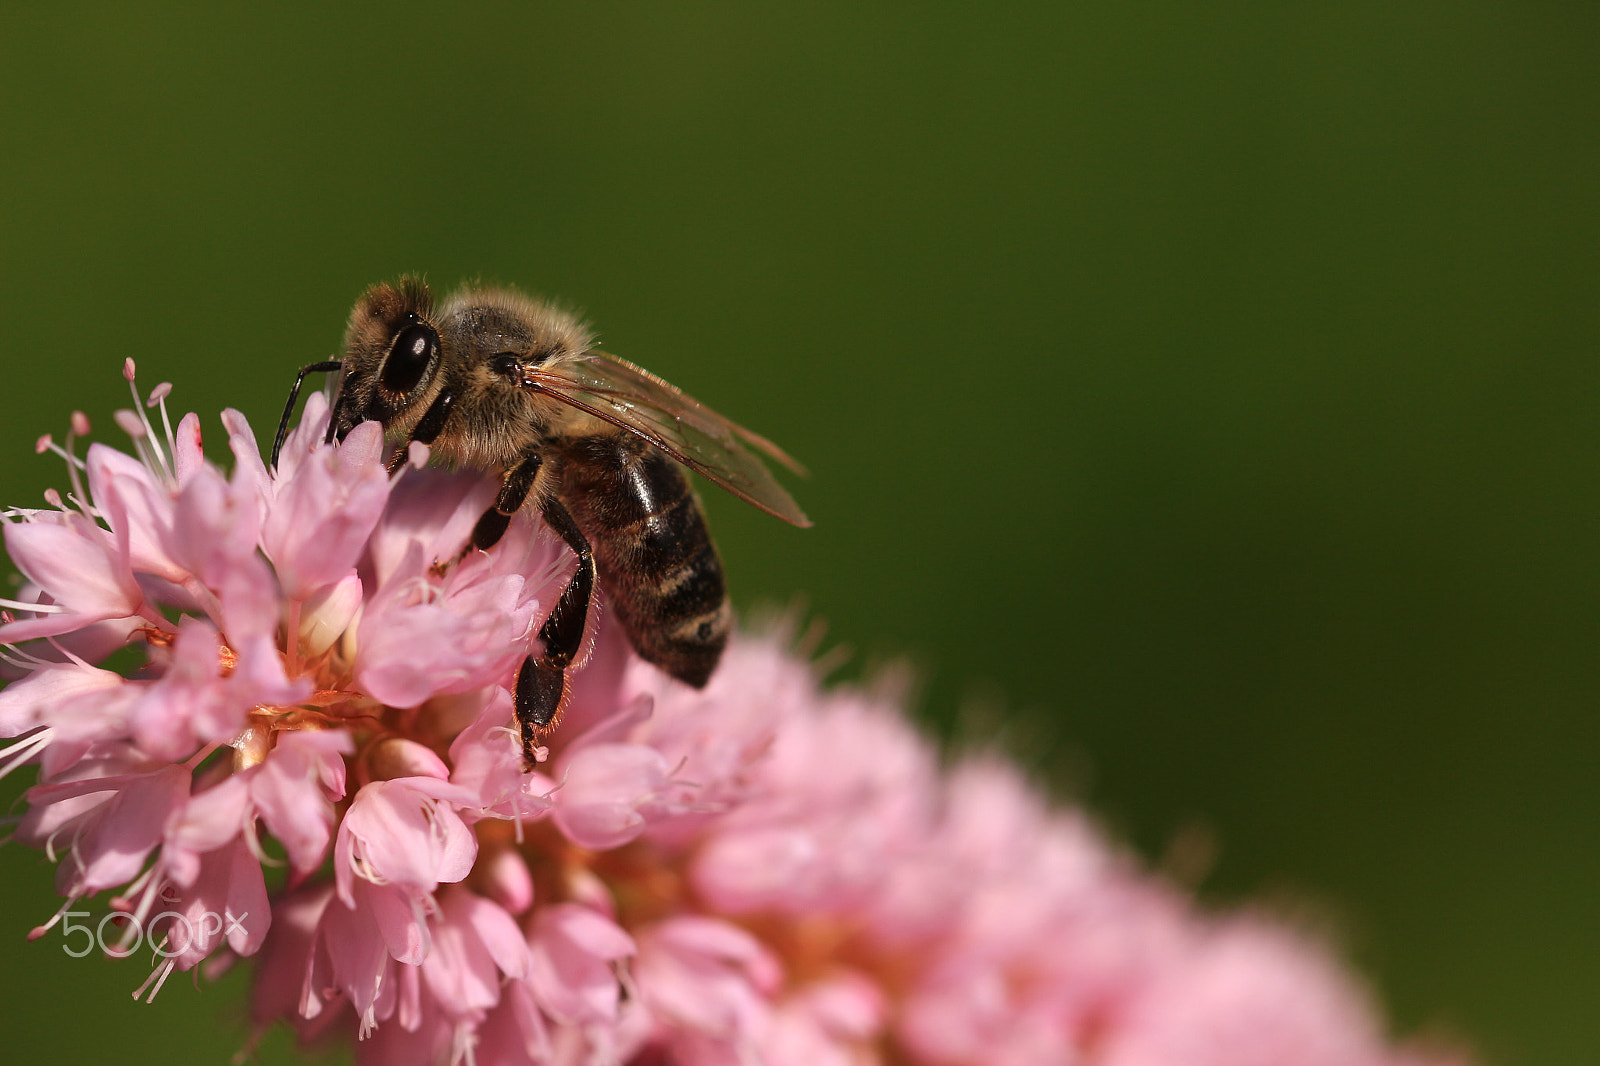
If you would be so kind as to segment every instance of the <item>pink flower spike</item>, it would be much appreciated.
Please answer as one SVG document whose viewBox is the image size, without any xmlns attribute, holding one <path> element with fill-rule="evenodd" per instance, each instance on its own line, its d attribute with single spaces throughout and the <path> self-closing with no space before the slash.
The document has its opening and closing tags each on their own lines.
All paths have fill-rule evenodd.
<svg viewBox="0 0 1600 1066">
<path fill-rule="evenodd" d="M 35 936 L 110 895 L 112 908 L 162 955 L 138 994 L 147 999 L 179 968 L 207 981 L 243 959 L 254 966 L 253 1042 L 280 1020 L 302 1040 L 351 1041 L 358 1063 L 739 1066 L 1469 1066 L 1466 1054 L 1390 1043 L 1367 996 L 1311 937 L 1259 915 L 1212 915 L 1108 841 L 1089 812 L 1052 804 L 1003 757 L 942 753 L 912 727 L 892 691 L 825 690 L 785 636 L 735 632 L 709 684 L 694 690 L 637 657 L 618 622 L 614 577 L 602 574 L 587 645 L 572 668 L 567 714 L 526 770 L 513 705 L 517 674 L 577 564 L 534 507 L 520 510 L 491 551 L 463 550 L 499 490 L 501 471 L 427 467 L 421 445 L 389 476 L 383 426 L 369 420 L 327 446 L 328 397 L 313 393 L 271 471 L 244 416 L 225 411 L 227 473 L 204 456 L 198 415 L 169 423 L 165 383 L 124 417 L 136 455 L 98 444 L 74 457 L 86 421 L 75 413 L 66 446 L 40 441 L 67 465 L 71 491 L 45 508 L 7 511 L 6 544 L 27 581 L 0 604 L 7 688 L 0 692 L 0 774 L 36 766 L 13 837 L 58 861 L 56 889 L 66 900 Z M 115 652 L 126 674 L 97 666 Z"/>
</svg>

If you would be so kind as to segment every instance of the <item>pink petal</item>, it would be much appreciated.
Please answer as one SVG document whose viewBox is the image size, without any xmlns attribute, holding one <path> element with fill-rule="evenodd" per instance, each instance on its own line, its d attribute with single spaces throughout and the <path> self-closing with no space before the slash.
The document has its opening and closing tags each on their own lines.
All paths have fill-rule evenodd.
<svg viewBox="0 0 1600 1066">
<path fill-rule="evenodd" d="M 317 928 L 324 909 L 332 898 L 331 886 L 319 885 L 313 888 L 279 897 L 272 906 L 270 925 L 255 966 L 251 992 L 251 1020 L 260 1031 L 279 1018 L 301 1017 L 300 1002 L 309 978 Z"/>
<path fill-rule="evenodd" d="M 419 897 L 413 892 L 400 886 L 380 885 L 358 882 L 355 897 L 357 904 L 371 914 L 390 956 L 399 962 L 409 965 L 421 964 L 430 951 L 431 937 Z"/>
<path fill-rule="evenodd" d="M 127 454 L 97 443 L 90 446 L 87 455 L 87 478 L 92 498 L 113 529 L 127 536 L 131 566 L 136 571 L 154 574 L 179 583 L 187 572 L 169 555 L 168 548 L 171 543 L 174 503 L 172 490 L 157 481 L 145 465 Z"/>
<path fill-rule="evenodd" d="M 144 688 L 129 717 L 130 732 L 141 748 L 153 756 L 168 760 L 183 760 L 195 750 L 197 734 L 213 739 L 226 739 L 242 728 L 250 705 L 231 701 L 228 684 L 223 680 L 220 659 L 221 637 L 208 623 L 191 615 L 181 618 L 167 673 L 160 680 Z"/>
<path fill-rule="evenodd" d="M 479 1042 L 476 1055 L 477 1061 L 482 1063 L 507 1064 L 522 1062 L 537 1063 L 554 1062 L 554 1056 L 547 1025 L 526 982 L 515 981 L 507 984 L 498 1006 L 489 1013 L 477 1032 Z"/>
<path fill-rule="evenodd" d="M 518 817 L 548 808 L 550 801 L 530 796 L 523 768 L 520 744 L 506 727 L 512 718 L 511 696 L 504 688 L 496 688 L 469 725 L 458 734 L 448 750 L 453 769 L 451 780 L 471 792 L 474 805 L 481 811 L 507 818 Z"/>
<path fill-rule="evenodd" d="M 300 463 L 315 450 L 323 448 L 322 439 L 328 424 L 328 398 L 320 392 L 315 392 L 308 396 L 300 421 L 290 431 L 284 442 L 279 458 L 276 475 L 278 481 L 288 481 L 294 477 Z"/>
<path fill-rule="evenodd" d="M 202 792 L 193 795 L 168 822 L 163 859 L 174 881 L 185 888 L 191 885 L 198 873 L 196 863 L 200 854 L 215 851 L 239 837 L 253 817 L 248 779 L 240 775 L 233 775 Z"/>
<path fill-rule="evenodd" d="M 652 801 L 666 785 L 669 768 L 661 754 L 652 748 L 631 744 L 595 744 L 582 748 L 567 761 L 560 789 L 556 795 L 555 819 L 565 835 L 581 846 L 597 850 L 615 848 L 639 836 L 646 824 L 639 808 Z"/>
<path fill-rule="evenodd" d="M 58 721 L 64 709 L 82 699 L 87 707 L 98 704 L 129 683 L 117 673 L 69 662 L 42 667 L 0 691 L 0 736 L 11 737 L 18 736 L 50 721 Z M 108 725 L 102 735 L 109 737 L 117 735 L 122 731 Z"/>
<path fill-rule="evenodd" d="M 373 776 L 384 779 L 419 777 L 429 777 L 442 781 L 448 780 L 451 771 L 444 761 L 431 749 L 415 741 L 402 738 L 388 738 L 374 747 L 369 758 L 369 767 Z"/>
<path fill-rule="evenodd" d="M 184 415 L 175 430 L 173 456 L 175 477 L 180 488 L 188 482 L 195 471 L 204 465 L 201 428 L 198 415 L 192 412 Z"/>
<path fill-rule="evenodd" d="M 488 901 L 463 891 L 450 891 L 441 898 L 441 916 L 434 933 L 433 950 L 423 964 L 423 978 L 449 1014 L 458 1016 L 491 1008 L 498 1002 L 500 993 L 500 969 L 492 939 L 485 939 L 478 926 L 489 931 L 492 937 L 507 938 L 511 944 L 520 945 L 520 966 L 525 973 L 527 948 L 518 928 L 510 916 Z M 501 950 L 500 955 L 515 959 L 513 952 Z"/>
<path fill-rule="evenodd" d="M 167 766 L 151 773 L 134 776 L 88 819 L 88 827 L 73 847 L 74 861 L 60 866 L 58 884 L 65 878 L 66 895 L 84 895 L 119 886 L 133 879 L 141 870 L 148 855 L 161 840 L 166 821 L 188 796 L 189 776 L 181 766 Z"/>
<path fill-rule="evenodd" d="M 485 947 L 500 971 L 510 978 L 525 979 L 528 969 L 528 945 L 515 920 L 500 906 L 482 897 L 462 892 L 452 892 L 449 897 L 454 901 L 453 920 L 464 922 Z"/>
<path fill-rule="evenodd" d="M 574 904 L 557 904 L 538 911 L 530 943 L 531 951 L 528 984 L 546 1011 L 558 1019 L 573 1024 L 596 1021 L 609 1022 L 615 1018 L 619 996 L 618 982 L 610 962 L 634 953 L 633 939 L 614 923 L 591 910 Z"/>
<path fill-rule="evenodd" d="M 317 590 L 342 579 L 352 571 L 385 507 L 390 484 L 373 441 L 381 443 L 382 430 L 378 423 L 366 423 L 354 429 L 342 448 L 319 451 L 298 466 L 294 477 L 286 483 L 280 481 L 261 530 L 261 545 L 276 569 L 286 597 L 303 600 Z M 363 448 L 373 456 L 371 462 L 357 462 Z"/>
<path fill-rule="evenodd" d="M 271 911 L 261 865 L 242 840 L 233 847 L 226 907 L 222 913 L 224 918 L 224 935 L 233 951 L 239 956 L 250 956 L 258 951 L 270 927 Z"/>
<path fill-rule="evenodd" d="M 737 1041 L 753 1039 L 765 1024 L 769 1011 L 765 993 L 775 990 L 782 978 L 778 962 L 752 935 L 724 921 L 696 916 L 677 916 L 652 929 L 642 940 L 638 969 L 641 989 L 653 1011 L 695 1031 Z"/>
<path fill-rule="evenodd" d="M 4 530 L 6 548 L 14 564 L 31 581 L 79 617 L 78 624 L 136 614 L 144 598 L 125 560 L 119 556 L 114 536 L 79 515 L 68 515 L 61 522 L 39 521 L 6 523 Z"/>
<path fill-rule="evenodd" d="M 170 941 L 163 951 L 174 954 L 180 969 L 190 970 L 226 943 L 239 955 L 251 955 L 259 948 L 272 922 L 261 865 L 241 839 L 230 846 L 205 854 L 193 887 L 185 892 L 177 907 L 168 907 L 147 926 L 153 938 L 165 934 Z"/>
<path fill-rule="evenodd" d="M 171 553 L 175 560 L 207 586 L 217 588 L 246 560 L 255 558 L 261 508 L 260 496 L 251 488 L 241 490 L 238 484 L 230 484 L 215 468 L 204 466 L 197 470 L 178 495 L 174 510 Z"/>
<path fill-rule="evenodd" d="M 339 581 L 321 590 L 305 602 L 301 615 L 300 636 L 304 654 L 313 658 L 326 652 L 342 637 L 362 606 L 364 595 L 364 587 L 358 575 L 352 572 Z"/>
<path fill-rule="evenodd" d="M 474 835 L 448 803 L 440 802 L 424 791 L 428 782 L 447 790 L 451 787 L 430 778 L 411 778 L 368 783 L 358 792 L 339 829 L 340 860 L 335 863 L 342 896 L 348 900 L 348 878 L 353 872 L 378 883 L 398 884 L 417 891 L 431 892 L 441 883 L 459 881 L 469 873 L 477 849 Z"/>
<path fill-rule="evenodd" d="M 513 847 L 503 846 L 480 850 L 479 859 L 475 865 L 473 883 L 484 891 L 505 910 L 513 914 L 522 914 L 533 904 L 535 891 L 531 873 L 523 856 Z"/>
<path fill-rule="evenodd" d="M 501 682 L 526 653 L 534 603 L 523 597 L 525 582 L 521 575 L 509 575 L 468 585 L 455 584 L 455 594 L 419 603 L 416 582 L 398 580 L 381 587 L 366 606 L 359 629 L 355 678 L 364 691 L 392 707 L 414 707 L 435 694 L 463 692 Z M 414 544 L 407 559 L 418 571 L 424 568 L 420 546 Z M 472 569 L 482 572 L 481 562 Z"/>
<path fill-rule="evenodd" d="M 493 501 L 499 485 L 495 479 L 485 476 L 465 476 L 440 469 L 406 470 L 392 488 L 385 513 L 372 538 L 370 551 L 376 583 L 385 586 L 396 573 L 414 573 L 435 561 L 453 560 L 467 541 L 476 522 Z M 409 561 L 415 551 L 415 562 Z"/>
<path fill-rule="evenodd" d="M 261 500 L 270 499 L 273 483 L 260 456 L 258 441 L 245 416 L 237 410 L 230 408 L 222 411 L 221 420 L 228 435 L 230 448 L 235 460 L 234 483 L 252 494 Z"/>
<path fill-rule="evenodd" d="M 322 865 L 332 833 L 334 811 L 330 801 L 342 798 L 344 791 L 344 755 L 353 753 L 353 743 L 343 731 L 291 731 L 280 734 L 276 746 L 250 779 L 251 797 L 270 833 L 282 843 L 295 873 L 302 877 Z"/>
<path fill-rule="evenodd" d="M 386 973 L 392 971 L 389 950 L 379 929 L 371 902 L 363 891 L 359 905 L 333 900 L 324 908 L 318 930 L 318 938 L 326 950 L 333 978 L 349 998 L 359 1018 L 369 1018 L 379 993 L 379 986 Z"/>
</svg>

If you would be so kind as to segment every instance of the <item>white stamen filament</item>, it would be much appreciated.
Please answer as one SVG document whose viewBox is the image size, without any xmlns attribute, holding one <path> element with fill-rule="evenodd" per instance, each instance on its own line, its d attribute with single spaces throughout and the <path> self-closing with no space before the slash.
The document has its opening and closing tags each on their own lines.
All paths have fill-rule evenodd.
<svg viewBox="0 0 1600 1066">
<path fill-rule="evenodd" d="M 135 405 L 134 411 L 143 427 L 146 435 L 143 439 L 148 442 L 148 446 L 156 461 L 151 468 L 157 466 L 169 481 L 173 476 L 173 470 L 155 434 L 154 428 L 144 412 L 145 404 L 131 375 L 128 380 Z"/>
<path fill-rule="evenodd" d="M 61 445 L 56 443 L 51 439 L 46 438 L 43 447 L 38 450 L 41 455 L 45 450 L 53 452 L 68 462 L 69 466 L 81 469 L 85 467 L 84 461 L 73 454 Z"/>
<path fill-rule="evenodd" d="M 41 614 L 51 614 L 70 613 L 71 609 L 64 605 L 56 604 L 29 603 L 0 597 L 0 607 Z"/>
<path fill-rule="evenodd" d="M 146 1003 L 151 1003 L 176 965 L 175 958 L 165 958 L 156 967 L 144 983 L 132 993 L 132 997 L 137 1000 L 143 997 Z M 149 989 L 148 995 L 145 995 L 145 989 Z"/>
<path fill-rule="evenodd" d="M 57 924 L 58 924 L 70 908 L 78 901 L 79 897 L 74 896 L 65 900 L 61 906 L 49 920 L 29 931 L 27 935 L 29 940 L 36 940 L 41 937 Z"/>
<path fill-rule="evenodd" d="M 72 490 L 68 498 L 75 497 L 82 499 L 87 498 L 81 477 L 80 469 L 85 468 L 84 464 L 77 460 L 75 453 L 76 434 L 75 427 L 68 430 L 65 447 L 69 459 L 68 468 L 69 480 Z"/>
<path fill-rule="evenodd" d="M 164 382 L 152 391 L 149 404 L 159 405 L 163 427 L 169 447 L 172 451 L 175 460 L 175 439 L 168 411 L 165 400 L 171 391 L 171 384 Z"/>
<path fill-rule="evenodd" d="M 55 731 L 51 728 L 45 727 L 20 739 L 5 749 L 0 749 L 0 780 L 27 763 L 36 755 L 48 747 L 55 737 Z"/>
</svg>

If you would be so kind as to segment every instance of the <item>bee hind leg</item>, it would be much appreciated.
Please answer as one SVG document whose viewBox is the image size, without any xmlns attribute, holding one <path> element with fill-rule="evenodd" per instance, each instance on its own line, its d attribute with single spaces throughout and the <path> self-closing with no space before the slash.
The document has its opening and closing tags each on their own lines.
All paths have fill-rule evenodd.
<svg viewBox="0 0 1600 1066">
<path fill-rule="evenodd" d="M 513 693 L 525 768 L 533 769 L 538 741 L 556 727 L 570 695 L 567 673 L 580 652 L 595 582 L 595 563 L 589 543 L 561 501 L 552 496 L 542 503 L 541 512 L 547 525 L 557 533 L 576 555 L 579 565 L 538 632 L 543 648 L 541 654 L 528 656 L 519 669 Z M 544 461 L 538 452 L 530 452 L 506 474 L 495 504 L 478 519 L 466 550 L 488 550 L 500 541 L 512 517 L 525 505 L 535 486 Z"/>
<path fill-rule="evenodd" d="M 546 524 L 560 535 L 578 558 L 578 567 L 539 630 L 543 653 L 526 657 L 520 668 L 512 694 L 526 769 L 534 769 L 537 742 L 556 727 L 568 699 L 567 672 L 581 650 L 583 635 L 595 582 L 595 565 L 590 545 L 565 507 L 552 496 L 540 506 Z M 501 540 L 512 518 L 528 502 L 544 463 L 539 452 L 531 451 L 506 472 L 495 504 L 480 517 L 462 554 L 474 550 L 487 551 Z"/>
<path fill-rule="evenodd" d="M 557 727 L 570 695 L 568 672 L 582 649 L 584 632 L 595 584 L 595 564 L 590 545 L 565 507 L 556 498 L 549 498 L 541 508 L 546 523 L 557 532 L 577 556 L 578 566 L 538 633 L 543 652 L 528 657 L 519 669 L 514 692 L 514 704 L 526 768 L 532 769 L 536 762 L 534 754 L 539 740 Z M 491 527 L 496 524 L 491 517 L 499 514 L 498 507 L 480 519 L 480 528 L 488 521 Z M 507 489 L 519 478 L 520 466 L 507 479 Z M 509 516 L 501 516 L 501 531 Z M 526 480 L 531 488 L 531 474 Z"/>
</svg>

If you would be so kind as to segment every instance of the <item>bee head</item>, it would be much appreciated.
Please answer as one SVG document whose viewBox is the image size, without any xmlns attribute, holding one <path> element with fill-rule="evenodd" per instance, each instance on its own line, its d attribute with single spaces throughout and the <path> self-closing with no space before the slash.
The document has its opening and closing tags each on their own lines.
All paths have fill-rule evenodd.
<svg viewBox="0 0 1600 1066">
<path fill-rule="evenodd" d="M 425 282 L 407 276 L 395 284 L 381 283 L 368 289 L 352 310 L 345 338 L 346 364 L 343 391 L 353 420 L 377 420 L 387 424 L 427 393 L 440 368 L 441 348 L 440 336 L 433 323 L 433 303 Z"/>
</svg>

